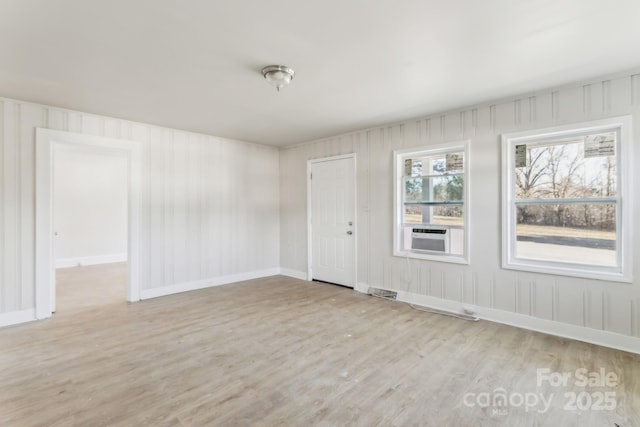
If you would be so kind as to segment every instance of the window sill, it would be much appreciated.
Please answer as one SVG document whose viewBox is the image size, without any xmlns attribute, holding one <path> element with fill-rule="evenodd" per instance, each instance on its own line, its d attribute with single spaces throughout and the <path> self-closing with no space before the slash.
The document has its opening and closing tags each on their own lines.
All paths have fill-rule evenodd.
<svg viewBox="0 0 640 427">
<path fill-rule="evenodd" d="M 393 255 L 397 257 L 416 259 L 457 264 L 468 265 L 469 263 L 469 259 L 462 256 L 450 255 L 444 255 L 432 254 L 410 251 L 394 251 Z"/>
<path fill-rule="evenodd" d="M 525 272 L 582 278 L 594 280 L 627 283 L 632 283 L 632 277 L 619 272 L 609 271 L 605 268 L 600 269 L 596 268 L 585 269 L 580 266 L 554 266 L 533 261 L 517 259 L 509 262 L 503 262 L 502 268 L 508 270 L 525 271 Z"/>
</svg>

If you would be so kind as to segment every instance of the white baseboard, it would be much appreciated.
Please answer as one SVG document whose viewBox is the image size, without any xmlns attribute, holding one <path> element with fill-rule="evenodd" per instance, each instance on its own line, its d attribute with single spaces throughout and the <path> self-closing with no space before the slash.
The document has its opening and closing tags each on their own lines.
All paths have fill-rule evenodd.
<svg viewBox="0 0 640 427">
<path fill-rule="evenodd" d="M 92 256 L 69 258 L 60 259 L 56 260 L 56 268 L 64 268 L 80 266 L 84 266 L 102 264 L 119 262 L 123 262 L 127 261 L 127 254 L 126 253 L 122 254 L 110 254 L 106 255 Z"/>
<path fill-rule="evenodd" d="M 307 274 L 306 272 L 285 268 L 281 268 L 280 270 L 280 274 L 286 276 L 296 278 L 302 280 L 308 280 L 307 278 Z"/>
<path fill-rule="evenodd" d="M 35 313 L 35 309 L 28 309 L 26 310 L 17 311 L 2 313 L 0 313 L 0 327 L 3 327 L 37 320 Z"/>
<path fill-rule="evenodd" d="M 354 288 L 354 290 L 355 290 L 362 293 L 368 293 L 369 285 L 366 284 L 361 282 L 357 282 Z"/>
<path fill-rule="evenodd" d="M 640 338 L 571 324 L 544 319 L 526 315 L 449 300 L 403 291 L 398 291 L 397 300 L 408 303 L 451 312 L 459 314 L 463 313 L 463 306 L 473 309 L 477 316 L 481 319 L 548 334 L 612 348 L 630 352 L 640 354 Z M 359 282 L 355 289 L 360 292 L 368 292 L 369 286 Z"/>
<path fill-rule="evenodd" d="M 141 300 L 154 298 L 178 293 L 196 290 L 233 283 L 260 278 L 272 276 L 280 274 L 280 268 L 269 269 L 256 271 L 207 279 L 196 281 L 183 283 L 157 288 L 141 290 L 140 295 Z"/>
</svg>

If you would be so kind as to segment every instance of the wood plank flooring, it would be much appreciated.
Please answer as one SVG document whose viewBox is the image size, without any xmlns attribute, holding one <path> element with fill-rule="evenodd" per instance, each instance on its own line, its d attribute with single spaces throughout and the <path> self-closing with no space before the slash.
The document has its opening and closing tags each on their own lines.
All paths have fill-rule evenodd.
<svg viewBox="0 0 640 427">
<path fill-rule="evenodd" d="M 114 263 L 66 268 L 56 270 L 56 309 L 58 314 L 82 308 L 94 307 L 116 303 L 122 303 L 126 302 L 128 266 L 126 262 Z"/>
<path fill-rule="evenodd" d="M 0 426 L 310 426 L 354 425 L 359 426 L 640 426 L 640 356 L 488 322 L 471 322 L 415 310 L 405 304 L 379 299 L 336 286 L 277 276 L 129 304 L 116 301 L 59 312 L 50 320 L 0 329 Z M 537 385 L 537 368 L 549 368 L 549 372 L 604 371 L 618 376 L 616 387 L 577 386 L 573 377 L 566 386 Z M 606 392 L 615 392 L 615 410 L 594 410 L 592 401 L 586 409 L 586 397 Z M 518 396 L 532 400 L 533 392 L 552 401 L 546 412 L 542 404 L 527 409 Z M 583 393 L 579 410 L 564 410 L 569 400 L 563 393 Z M 492 401 L 503 393 L 510 399 L 505 406 Z"/>
</svg>

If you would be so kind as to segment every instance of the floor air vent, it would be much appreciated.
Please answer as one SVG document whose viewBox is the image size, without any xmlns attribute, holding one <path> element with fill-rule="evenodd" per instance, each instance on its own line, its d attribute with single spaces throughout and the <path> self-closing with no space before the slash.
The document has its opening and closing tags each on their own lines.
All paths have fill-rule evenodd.
<svg viewBox="0 0 640 427">
<path fill-rule="evenodd" d="M 369 287 L 368 292 L 369 295 L 377 297 L 392 300 L 396 301 L 397 297 L 397 292 L 378 288 Z"/>
</svg>

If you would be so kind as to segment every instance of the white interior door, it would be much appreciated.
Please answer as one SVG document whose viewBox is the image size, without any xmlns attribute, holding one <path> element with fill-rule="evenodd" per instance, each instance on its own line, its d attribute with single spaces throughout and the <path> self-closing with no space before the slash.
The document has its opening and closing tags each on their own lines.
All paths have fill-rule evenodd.
<svg viewBox="0 0 640 427">
<path fill-rule="evenodd" d="M 349 157 L 328 160 L 311 162 L 311 200 L 312 278 L 351 287 L 355 286 L 355 256 L 356 252 L 355 221 L 356 202 L 355 197 L 355 157 Z"/>
</svg>

